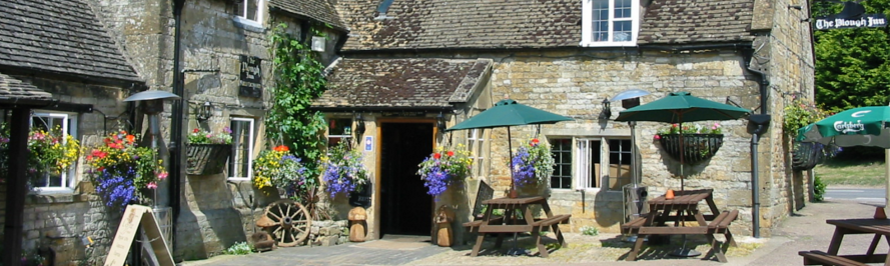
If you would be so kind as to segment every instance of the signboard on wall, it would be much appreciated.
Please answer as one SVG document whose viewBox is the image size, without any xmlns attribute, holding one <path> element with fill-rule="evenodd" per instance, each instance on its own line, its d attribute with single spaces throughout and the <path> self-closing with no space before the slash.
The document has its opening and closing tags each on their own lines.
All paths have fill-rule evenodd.
<svg viewBox="0 0 890 266">
<path fill-rule="evenodd" d="M 259 57 L 255 57 L 244 55 L 240 55 L 240 62 L 241 65 L 240 76 L 239 96 L 261 98 L 262 96 L 262 81 L 261 60 Z"/>
</svg>

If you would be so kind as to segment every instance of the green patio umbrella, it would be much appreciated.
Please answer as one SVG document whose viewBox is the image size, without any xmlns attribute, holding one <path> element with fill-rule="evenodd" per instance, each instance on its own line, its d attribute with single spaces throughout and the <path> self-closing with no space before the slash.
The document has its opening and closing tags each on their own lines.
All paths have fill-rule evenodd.
<svg viewBox="0 0 890 266">
<path fill-rule="evenodd" d="M 513 174 L 512 155 L 512 148 L 510 126 L 540 124 L 553 124 L 562 121 L 571 121 L 571 118 L 521 104 L 511 99 L 505 99 L 498 102 L 492 107 L 446 130 L 447 131 L 483 128 L 507 127 L 508 149 L 510 156 L 511 190 L 515 190 L 515 182 Z M 515 247 L 516 235 L 514 233 L 514 248 L 507 252 L 511 255 L 525 254 L 524 250 L 519 249 Z"/>
<path fill-rule="evenodd" d="M 693 96 L 688 92 L 673 92 L 661 99 L 620 112 L 615 121 L 646 121 L 672 123 L 677 123 L 682 130 L 682 122 L 688 122 L 714 120 L 734 120 L 748 115 L 751 111 L 746 109 L 700 98 Z M 702 253 L 686 248 L 685 234 L 683 236 L 683 247 L 671 254 L 677 256 L 697 256 Z M 680 134 L 680 171 L 681 191 L 685 189 L 683 172 L 684 156 L 683 134 Z"/>
<path fill-rule="evenodd" d="M 880 147 L 886 149 L 890 148 L 890 132 L 886 125 L 890 122 L 890 106 L 870 106 L 868 107 L 862 107 L 846 110 L 799 129 L 796 140 L 803 142 L 818 142 L 824 144 L 832 144 L 843 147 L 860 146 L 867 146 Z"/>
<path fill-rule="evenodd" d="M 672 123 L 678 124 L 682 129 L 682 123 L 687 122 L 715 120 L 734 120 L 745 116 L 751 112 L 750 110 L 734 106 L 708 100 L 693 96 L 688 92 L 672 92 L 667 96 L 658 100 L 620 112 L 615 121 L 646 121 Z M 684 152 L 681 151 L 680 155 L 681 177 L 681 190 L 684 190 L 684 185 L 683 176 Z M 680 147 L 683 148 L 683 137 L 680 133 Z"/>
<path fill-rule="evenodd" d="M 828 117 L 799 129 L 796 140 L 803 142 L 817 142 L 825 144 L 833 144 L 840 147 L 863 146 L 880 147 L 886 149 L 890 149 L 890 113 L 890 106 L 869 106 L 849 109 Z M 887 169 L 885 176 L 887 180 L 886 189 L 886 195 L 890 195 L 890 151 L 885 151 L 886 159 L 885 165 Z M 890 206 L 890 197 L 885 197 L 885 207 Z"/>
</svg>

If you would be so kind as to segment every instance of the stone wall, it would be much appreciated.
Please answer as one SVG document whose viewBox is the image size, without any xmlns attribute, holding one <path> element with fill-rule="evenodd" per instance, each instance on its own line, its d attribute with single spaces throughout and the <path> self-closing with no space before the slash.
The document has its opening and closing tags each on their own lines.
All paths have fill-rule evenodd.
<svg viewBox="0 0 890 266">
<path fill-rule="evenodd" d="M 55 261 L 75 264 L 84 263 L 88 265 L 101 264 L 104 260 L 120 220 L 121 210 L 108 208 L 96 194 L 85 172 L 86 168 L 83 158 L 75 165 L 77 175 L 71 191 L 49 192 L 32 192 L 27 196 L 23 214 L 23 251 L 51 250 L 48 254 L 54 254 Z M 94 111 L 77 115 L 79 140 L 85 149 L 99 145 L 106 132 L 117 130 L 123 121 L 117 118 L 126 118 L 127 104 L 121 101 L 128 91 L 121 88 L 92 85 L 82 83 L 27 76 L 16 76 L 16 78 L 34 85 L 53 94 L 55 98 L 69 103 L 92 104 Z M 0 182 L 0 202 L 4 209 L 7 189 L 5 182 Z M 3 227 L 5 212 L 0 210 L 0 227 Z"/>
</svg>

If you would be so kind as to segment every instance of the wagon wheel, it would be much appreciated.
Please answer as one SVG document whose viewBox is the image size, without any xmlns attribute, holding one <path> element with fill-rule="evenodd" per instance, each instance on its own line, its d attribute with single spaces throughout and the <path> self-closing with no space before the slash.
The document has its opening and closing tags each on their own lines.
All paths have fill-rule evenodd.
<svg viewBox="0 0 890 266">
<path fill-rule="evenodd" d="M 280 200 L 270 204 L 265 210 L 265 216 L 272 221 L 272 226 L 267 228 L 278 243 L 279 246 L 286 247 L 290 247 L 295 246 L 304 241 L 308 238 L 311 224 L 311 220 L 308 210 L 301 204 L 292 200 Z"/>
</svg>

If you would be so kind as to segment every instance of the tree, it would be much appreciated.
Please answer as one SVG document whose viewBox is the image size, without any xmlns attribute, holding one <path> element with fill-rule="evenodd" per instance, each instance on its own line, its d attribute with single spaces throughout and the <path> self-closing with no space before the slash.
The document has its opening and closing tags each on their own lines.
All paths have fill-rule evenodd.
<svg viewBox="0 0 890 266">
<path fill-rule="evenodd" d="M 888 28 L 865 28 L 821 30 L 814 33 L 815 42 L 816 70 L 815 76 L 816 96 L 817 103 L 824 109 L 833 112 L 861 106 L 868 106 L 887 105 L 890 101 L 890 52 L 890 42 L 888 42 Z M 821 17 L 840 12 L 843 5 L 836 2 L 823 0 L 813 2 L 813 17 Z M 870 0 L 859 2 L 866 7 L 866 14 L 887 13 L 890 9 L 890 0 Z"/>
</svg>

